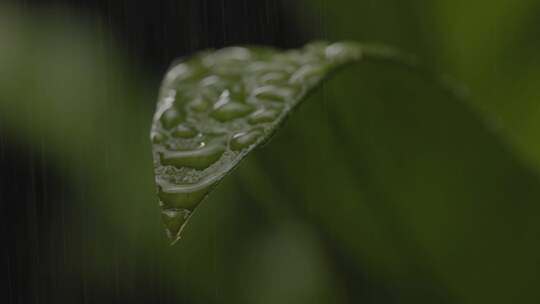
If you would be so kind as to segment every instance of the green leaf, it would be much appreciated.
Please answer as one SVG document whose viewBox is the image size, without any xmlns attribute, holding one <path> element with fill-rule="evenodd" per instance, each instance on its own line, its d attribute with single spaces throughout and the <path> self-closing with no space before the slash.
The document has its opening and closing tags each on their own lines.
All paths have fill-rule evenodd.
<svg viewBox="0 0 540 304">
<path fill-rule="evenodd" d="M 183 228 L 199 204 L 224 176 L 231 172 L 250 151 L 267 141 L 304 98 L 313 89 L 331 72 L 349 63 L 365 58 L 391 60 L 413 65 L 414 61 L 389 48 L 373 46 L 365 46 L 352 42 L 343 42 L 332 44 L 317 42 L 308 45 L 300 50 L 279 51 L 271 49 L 238 47 L 231 47 L 216 51 L 207 51 L 174 65 L 167 74 L 162 86 L 151 133 L 156 183 L 163 219 L 169 236 L 173 243 L 180 239 Z"/>
</svg>

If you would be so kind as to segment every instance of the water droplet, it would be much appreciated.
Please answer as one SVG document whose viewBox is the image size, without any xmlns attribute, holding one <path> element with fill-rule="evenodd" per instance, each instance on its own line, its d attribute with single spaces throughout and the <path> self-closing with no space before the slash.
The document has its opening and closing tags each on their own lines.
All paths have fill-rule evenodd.
<svg viewBox="0 0 540 304">
<path fill-rule="evenodd" d="M 320 80 L 327 72 L 328 66 L 323 64 L 309 64 L 301 67 L 298 71 L 294 73 L 290 80 L 290 83 L 295 84 L 301 84 L 307 81 L 315 82 Z"/>
<path fill-rule="evenodd" d="M 220 105 L 213 111 L 211 115 L 216 119 L 222 122 L 231 120 L 242 117 L 247 115 L 253 111 L 253 107 L 247 104 L 236 102 L 231 101 L 224 104 Z"/>
<path fill-rule="evenodd" d="M 250 59 L 251 57 L 251 53 L 249 49 L 242 47 L 227 47 L 222 49 L 215 52 L 214 55 L 214 59 L 225 60 L 232 60 L 245 61 Z"/>
<path fill-rule="evenodd" d="M 183 63 L 182 63 L 175 66 L 168 71 L 165 77 L 165 83 L 170 85 L 172 82 L 185 80 L 186 79 L 192 76 L 194 73 L 193 69 L 188 65 Z"/>
<path fill-rule="evenodd" d="M 175 108 L 170 108 L 163 112 L 161 116 L 160 120 L 162 124 L 165 129 L 170 129 L 182 122 L 185 118 L 185 115 Z"/>
<path fill-rule="evenodd" d="M 204 78 L 200 81 L 200 85 L 203 87 L 219 87 L 224 84 L 223 83 L 220 77 L 219 77 L 215 75 L 211 75 L 213 76 L 208 76 Z"/>
<path fill-rule="evenodd" d="M 176 185 L 164 180 L 159 177 L 156 181 L 158 188 L 158 196 L 162 204 L 162 209 L 171 209 L 194 210 L 211 190 L 212 190 L 218 179 L 217 177 L 213 177 L 194 184 L 190 184 Z"/>
<path fill-rule="evenodd" d="M 270 85 L 266 85 L 268 86 L 263 86 L 259 88 L 255 89 L 253 93 L 255 97 L 259 99 L 276 101 L 280 102 L 284 102 L 290 100 L 294 97 L 296 90 L 290 87 L 285 87 Z"/>
<path fill-rule="evenodd" d="M 251 124 L 255 124 L 271 122 L 276 120 L 280 114 L 282 110 L 275 108 L 262 108 L 251 114 L 249 118 L 248 117 L 248 122 Z"/>
<path fill-rule="evenodd" d="M 156 144 L 160 144 L 164 143 L 167 139 L 167 136 L 164 134 L 159 132 L 151 134 L 151 138 L 152 142 Z"/>
<path fill-rule="evenodd" d="M 232 101 L 231 99 L 231 95 L 229 90 L 224 90 L 220 95 L 218 100 L 217 101 L 214 105 L 214 108 L 217 108 L 227 103 Z"/>
<path fill-rule="evenodd" d="M 328 42 L 322 41 L 315 41 L 310 43 L 305 46 L 305 50 L 311 54 L 320 55 L 324 52 L 325 48 L 328 46 Z"/>
<path fill-rule="evenodd" d="M 246 95 L 247 95 L 245 86 L 239 83 L 235 84 L 230 91 L 230 99 L 235 101 L 238 102 L 244 103 L 246 99 Z"/>
<path fill-rule="evenodd" d="M 199 95 L 196 95 L 193 88 L 185 88 L 185 89 L 181 91 L 177 91 L 173 105 L 177 110 L 181 112 L 185 112 L 185 108 Z"/>
<path fill-rule="evenodd" d="M 304 65 L 309 64 L 319 63 L 326 58 L 324 58 L 324 48 L 323 44 L 314 43 L 307 45 L 305 49 L 299 50 L 290 50 L 280 56 L 279 60 L 286 62 L 290 62 L 291 65 L 295 65 L 297 69 Z"/>
<path fill-rule="evenodd" d="M 178 168 L 185 167 L 198 169 L 200 170 L 205 169 L 217 161 L 225 151 L 224 143 L 216 141 L 216 142 L 203 146 L 199 149 L 187 151 L 170 151 L 160 152 L 161 162 L 164 165 L 170 165 Z"/>
<path fill-rule="evenodd" d="M 289 79 L 289 75 L 288 73 L 276 72 L 269 72 L 271 73 L 266 73 L 262 74 L 258 77 L 258 81 L 262 84 L 273 84 L 278 85 L 287 83 Z"/>
<path fill-rule="evenodd" d="M 238 133 L 234 135 L 231 139 L 230 145 L 231 149 L 237 151 L 248 147 L 255 143 L 260 136 L 262 136 L 263 132 L 259 129 L 255 129 L 247 132 Z"/>
<path fill-rule="evenodd" d="M 338 42 L 340 43 L 335 43 L 327 47 L 325 51 L 326 58 L 337 63 L 342 63 L 351 60 L 357 60 L 361 58 L 362 53 L 359 47 L 355 43 L 351 42 Z"/>
<path fill-rule="evenodd" d="M 172 131 L 172 135 L 175 137 L 186 138 L 190 138 L 194 137 L 198 134 L 197 130 L 193 127 L 185 124 L 180 124 Z"/>
<path fill-rule="evenodd" d="M 280 72 L 293 72 L 296 68 L 296 66 L 290 64 L 290 63 L 277 60 L 272 62 L 264 61 L 259 61 L 251 63 L 247 66 L 246 70 L 251 73 L 257 73 Z"/>
<path fill-rule="evenodd" d="M 212 69 L 213 72 L 222 73 L 226 75 L 228 74 L 239 73 L 242 68 L 243 70 L 243 64 L 251 58 L 251 52 L 249 49 L 241 47 L 228 47 L 214 52 L 210 55 L 203 57 L 203 63 L 207 68 Z"/>
<path fill-rule="evenodd" d="M 162 219 L 164 223 L 166 228 L 167 234 L 170 240 L 173 241 L 179 238 L 179 235 L 183 227 L 187 221 L 191 213 L 188 209 L 166 209 L 162 211 Z"/>
<path fill-rule="evenodd" d="M 196 112 L 203 112 L 209 109 L 210 105 L 209 101 L 208 101 L 201 97 L 198 97 L 191 102 L 189 106 L 190 108 L 191 109 Z"/>
</svg>

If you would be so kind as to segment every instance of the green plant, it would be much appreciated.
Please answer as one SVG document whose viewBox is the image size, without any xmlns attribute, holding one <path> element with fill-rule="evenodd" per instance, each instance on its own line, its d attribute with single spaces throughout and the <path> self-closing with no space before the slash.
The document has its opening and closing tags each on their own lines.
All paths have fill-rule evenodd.
<svg viewBox="0 0 540 304">
<path fill-rule="evenodd" d="M 18 143 L 47 161 L 63 176 L 61 197 L 69 208 L 33 227 L 51 232 L 52 239 L 34 243 L 55 256 L 58 267 L 50 270 L 70 273 L 65 285 L 76 294 L 78 286 L 90 291 L 88 298 L 105 291 L 141 297 L 139 291 L 159 285 L 159 297 L 169 290 L 178 302 L 215 303 L 538 303 L 539 209 L 540 186 L 538 172 L 538 119 L 538 54 L 533 25 L 538 9 L 486 18 L 495 12 L 510 12 L 509 0 L 490 2 L 490 9 L 465 10 L 455 1 L 338 1 L 330 6 L 327 1 L 300 1 L 303 16 L 319 2 L 324 13 L 313 12 L 314 22 L 301 22 L 314 38 L 380 41 L 412 52 L 435 69 L 448 72 L 467 83 L 475 97 L 459 103 L 402 66 L 361 61 L 324 82 L 265 148 L 253 153 L 212 192 L 209 202 L 199 206 L 177 247 L 166 247 L 154 192 L 148 126 L 152 110 L 148 104 L 159 81 L 149 72 L 127 60 L 129 52 L 103 43 L 102 27 L 95 25 L 78 29 L 76 20 L 38 14 L 11 19 L 9 9 L 0 10 L 1 49 L 0 118 L 2 141 Z M 30 191 L 11 203 L 34 205 L 36 195 Z M 404 9 L 392 14 L 394 5 L 416 6 L 417 12 Z M 425 22 L 443 20 L 455 26 L 443 27 Z M 514 30 L 503 25 L 519 19 Z M 316 26 L 325 24 L 325 36 Z M 48 261 L 41 258 L 29 267 Z M 298 300 L 298 292 L 310 297 Z M 485 36 L 498 38 L 486 43 Z M 438 15 L 432 6 L 441 5 Z M 58 203 L 51 199 L 46 208 Z"/>
<path fill-rule="evenodd" d="M 300 50 L 280 51 L 268 48 L 231 47 L 215 51 L 206 51 L 175 64 L 168 72 L 162 85 L 151 134 L 158 196 L 167 233 L 173 244 L 180 239 L 183 228 L 199 204 L 216 185 L 251 151 L 268 140 L 309 93 L 314 89 L 333 71 L 360 60 L 393 62 L 421 71 L 414 59 L 388 47 L 365 45 L 353 42 L 341 42 L 335 43 L 318 42 L 309 44 Z M 458 92 L 439 82 L 442 88 L 457 98 Z"/>
</svg>

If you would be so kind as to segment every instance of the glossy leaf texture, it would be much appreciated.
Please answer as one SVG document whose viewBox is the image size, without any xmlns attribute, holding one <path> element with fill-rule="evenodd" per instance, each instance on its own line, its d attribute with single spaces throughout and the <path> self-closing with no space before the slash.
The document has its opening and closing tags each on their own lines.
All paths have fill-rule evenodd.
<svg viewBox="0 0 540 304">
<path fill-rule="evenodd" d="M 263 48 L 231 47 L 215 51 L 206 51 L 173 65 L 166 75 L 161 90 L 151 132 L 156 185 L 164 223 L 169 237 L 173 243 L 180 239 L 183 228 L 199 204 L 224 176 L 232 170 L 250 151 L 267 141 L 308 93 L 313 89 L 332 71 L 348 63 L 359 60 L 363 57 L 399 58 L 398 53 L 390 49 L 362 45 L 352 42 L 342 42 L 331 44 L 323 42 L 307 44 L 303 49 L 283 51 Z"/>
</svg>

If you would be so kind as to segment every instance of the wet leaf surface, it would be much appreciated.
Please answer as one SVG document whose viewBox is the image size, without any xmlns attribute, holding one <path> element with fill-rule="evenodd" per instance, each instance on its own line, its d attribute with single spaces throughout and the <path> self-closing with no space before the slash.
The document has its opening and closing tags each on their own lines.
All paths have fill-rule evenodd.
<svg viewBox="0 0 540 304">
<path fill-rule="evenodd" d="M 310 44 L 300 50 L 281 51 L 259 48 L 231 47 L 215 51 L 203 52 L 188 60 L 181 61 L 172 67 L 167 74 L 162 86 L 151 133 L 153 148 L 155 175 L 159 200 L 168 234 L 173 243 L 179 239 L 182 229 L 198 205 L 223 177 L 233 169 L 253 149 L 268 140 L 300 102 L 331 71 L 346 63 L 360 59 L 363 51 L 361 45 L 354 43 L 339 43 L 331 44 L 319 42 Z"/>
</svg>

